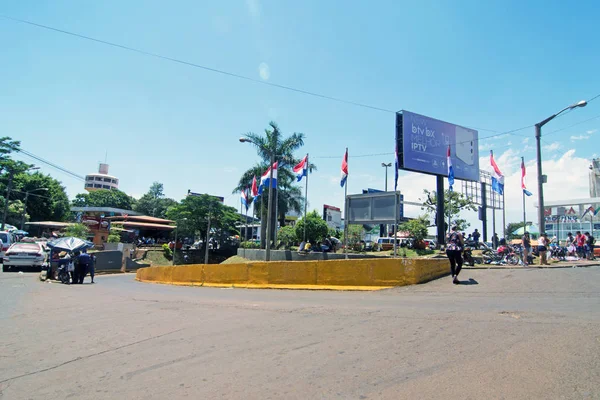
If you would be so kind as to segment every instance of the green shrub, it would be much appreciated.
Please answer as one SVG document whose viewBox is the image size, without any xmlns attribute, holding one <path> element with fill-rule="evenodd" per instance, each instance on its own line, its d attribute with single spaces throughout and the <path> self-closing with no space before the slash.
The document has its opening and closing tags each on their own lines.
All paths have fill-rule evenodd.
<svg viewBox="0 0 600 400">
<path fill-rule="evenodd" d="M 173 255 L 173 253 L 168 244 L 166 244 L 166 243 L 162 245 L 163 253 L 164 253 L 164 257 L 168 259 L 172 259 Z"/>
<path fill-rule="evenodd" d="M 107 239 L 107 242 L 110 243 L 119 243 L 120 241 L 120 235 L 117 233 L 110 233 Z"/>
</svg>

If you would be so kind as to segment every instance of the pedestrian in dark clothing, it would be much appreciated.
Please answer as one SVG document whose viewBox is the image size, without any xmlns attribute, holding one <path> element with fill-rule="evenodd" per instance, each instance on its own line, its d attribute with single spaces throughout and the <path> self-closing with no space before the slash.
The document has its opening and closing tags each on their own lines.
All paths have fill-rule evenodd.
<svg viewBox="0 0 600 400">
<path fill-rule="evenodd" d="M 457 227 L 453 225 L 451 232 L 447 236 L 447 244 L 446 253 L 448 258 L 450 262 L 452 278 L 454 284 L 459 284 L 458 276 L 461 270 L 463 262 L 462 255 L 462 251 L 464 246 L 464 242 L 463 237 L 461 233 L 457 231 Z"/>
<path fill-rule="evenodd" d="M 86 250 L 82 250 L 84 251 L 77 257 L 78 263 L 80 267 L 79 280 L 79 284 L 83 284 L 83 282 L 90 268 L 91 261 L 92 261 L 90 256 L 91 255 L 87 254 Z"/>
<path fill-rule="evenodd" d="M 478 229 L 475 229 L 472 235 L 473 240 L 475 243 L 475 248 L 478 249 L 479 249 L 479 244 L 480 234 L 478 231 Z"/>
<path fill-rule="evenodd" d="M 79 258 L 80 252 L 76 251 L 74 254 L 73 261 L 74 265 L 74 269 L 72 277 L 72 282 L 73 284 L 77 284 L 81 283 L 80 281 L 80 277 L 82 274 L 81 263 L 80 265 Z"/>
<path fill-rule="evenodd" d="M 94 283 L 95 269 L 96 258 L 94 255 L 90 255 L 91 261 L 89 265 L 89 271 L 91 279 L 91 283 Z"/>
</svg>

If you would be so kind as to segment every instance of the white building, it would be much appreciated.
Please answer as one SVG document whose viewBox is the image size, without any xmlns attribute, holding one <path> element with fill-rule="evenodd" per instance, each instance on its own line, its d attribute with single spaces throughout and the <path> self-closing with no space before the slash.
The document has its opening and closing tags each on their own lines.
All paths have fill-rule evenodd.
<svg viewBox="0 0 600 400">
<path fill-rule="evenodd" d="M 115 176 L 108 175 L 109 164 L 100 163 L 98 173 L 88 174 L 85 178 L 85 190 L 89 191 L 102 190 L 107 190 L 118 189 L 119 181 Z"/>
<path fill-rule="evenodd" d="M 595 198 L 600 196 L 600 158 L 596 159 L 593 159 L 589 168 L 590 168 L 589 177 L 590 197 Z"/>
</svg>

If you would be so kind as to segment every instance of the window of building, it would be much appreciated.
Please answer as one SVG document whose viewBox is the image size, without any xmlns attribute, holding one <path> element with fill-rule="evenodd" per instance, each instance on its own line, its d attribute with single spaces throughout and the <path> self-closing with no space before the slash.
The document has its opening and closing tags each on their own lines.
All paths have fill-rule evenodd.
<svg viewBox="0 0 600 400">
<path fill-rule="evenodd" d="M 95 177 L 95 181 L 102 181 L 102 178 L 100 177 Z"/>
<path fill-rule="evenodd" d="M 89 183 L 84 186 L 86 187 L 93 187 L 93 184 Z"/>
<path fill-rule="evenodd" d="M 102 188 L 106 189 L 110 189 L 110 186 L 108 185 L 103 185 Z"/>
<path fill-rule="evenodd" d="M 94 184 L 94 188 L 102 188 L 102 185 L 98 184 Z"/>
<path fill-rule="evenodd" d="M 111 182 L 112 181 L 111 178 L 104 178 L 104 181 L 107 182 Z"/>
</svg>

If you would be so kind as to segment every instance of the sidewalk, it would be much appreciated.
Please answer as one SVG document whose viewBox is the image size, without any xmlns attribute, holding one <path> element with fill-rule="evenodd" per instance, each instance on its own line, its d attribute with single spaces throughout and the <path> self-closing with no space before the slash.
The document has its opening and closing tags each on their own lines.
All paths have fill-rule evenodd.
<svg viewBox="0 0 600 400">
<path fill-rule="evenodd" d="M 558 268 L 579 268 L 596 266 L 600 266 L 600 260 L 589 260 L 567 261 L 561 261 L 549 260 L 550 265 L 546 265 L 532 264 L 528 266 L 519 265 L 499 264 L 475 264 L 475 266 L 469 266 L 463 265 L 463 269 L 520 269 L 543 268 L 547 269 Z"/>
</svg>

